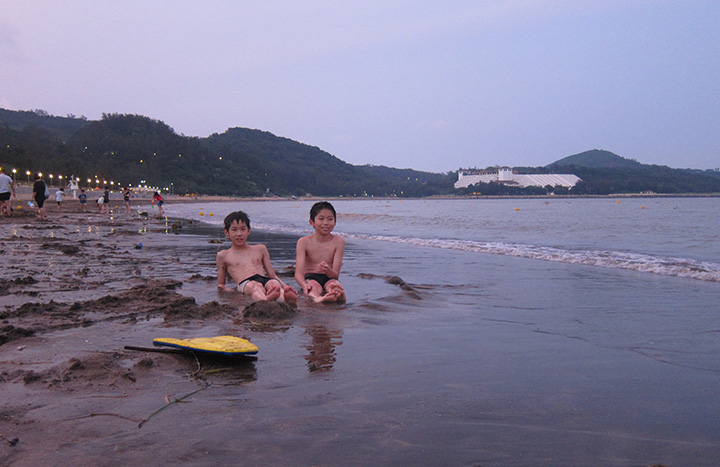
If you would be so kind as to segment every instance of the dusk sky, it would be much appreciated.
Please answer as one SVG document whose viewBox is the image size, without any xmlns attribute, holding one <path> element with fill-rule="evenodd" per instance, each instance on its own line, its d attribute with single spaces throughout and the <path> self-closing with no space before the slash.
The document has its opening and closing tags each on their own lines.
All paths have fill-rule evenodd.
<svg viewBox="0 0 720 467">
<path fill-rule="evenodd" d="M 1 0 L 0 5 L 0 107 L 13 110 L 41 109 L 58 116 L 72 114 L 97 120 L 105 113 L 139 114 L 165 122 L 179 134 L 203 137 L 235 127 L 260 129 L 318 147 L 347 162 L 442 172 L 493 165 L 540 166 L 589 149 L 604 149 L 643 163 L 703 169 L 720 167 L 720 0 L 592 0 L 352 1 L 322 0 L 209 1 Z"/>
</svg>

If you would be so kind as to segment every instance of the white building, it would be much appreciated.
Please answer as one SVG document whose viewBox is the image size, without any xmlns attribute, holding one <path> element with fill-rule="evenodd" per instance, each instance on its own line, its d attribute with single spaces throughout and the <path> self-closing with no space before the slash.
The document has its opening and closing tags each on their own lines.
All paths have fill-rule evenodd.
<svg viewBox="0 0 720 467">
<path fill-rule="evenodd" d="M 454 185 L 455 188 L 464 188 L 479 182 L 487 183 L 494 182 L 512 186 L 522 187 L 537 186 L 543 187 L 548 185 L 553 186 L 561 186 L 569 188 L 573 187 L 581 179 L 575 175 L 571 174 L 515 174 L 510 167 L 500 167 L 497 172 L 477 170 L 466 170 L 462 169 L 458 171 L 458 180 Z"/>
</svg>

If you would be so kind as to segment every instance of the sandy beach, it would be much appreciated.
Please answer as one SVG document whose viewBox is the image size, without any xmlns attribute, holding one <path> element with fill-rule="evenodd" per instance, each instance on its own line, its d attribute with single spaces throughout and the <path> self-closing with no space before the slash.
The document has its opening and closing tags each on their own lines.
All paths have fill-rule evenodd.
<svg viewBox="0 0 720 467">
<path fill-rule="evenodd" d="M 200 305 L 194 300 L 175 291 L 183 282 L 194 283 L 199 290 L 213 290 L 215 278 L 196 275 L 197 263 L 209 258 L 182 259 L 156 247 L 167 243 L 168 236 L 182 228 L 181 223 L 146 216 L 134 208 L 132 214 L 126 214 L 122 200 L 112 199 L 110 213 L 81 212 L 79 202 L 71 199 L 66 201 L 60 214 L 54 199 L 47 202 L 48 220 L 40 220 L 35 211 L 24 207 L 28 195 L 22 192 L 19 200 L 13 199 L 13 207 L 22 206 L 12 217 L 0 220 L 3 272 L 0 283 L 0 385 L 3 389 L 3 402 L 0 417 L 0 457 L 5 465 L 55 465 L 53 454 L 69 443 L 80 445 L 92 438 L 104 438 L 118 420 L 139 425 L 153 410 L 143 415 L 154 403 L 152 394 L 167 383 L 162 381 L 166 376 L 197 381 L 204 388 L 205 374 L 218 365 L 217 361 L 201 361 L 191 355 L 172 355 L 125 350 L 116 340 L 133 334 L 130 328 L 139 321 L 155 321 L 183 326 L 208 319 L 241 320 L 242 301 L 234 306 L 213 301 Z M 252 360 L 243 359 L 240 363 L 219 361 L 231 381 L 253 380 Z M 152 347 L 152 337 L 127 338 L 125 344 Z M 93 432 L 68 428 L 83 419 L 92 419 Z M 102 464 L 101 458 L 88 454 L 79 465 Z M 131 412 L 118 408 L 131 400 Z M 162 397 L 156 400 L 159 408 L 166 404 Z M 143 199 L 134 199 L 132 204 L 145 203 Z M 169 395 L 168 401 L 182 394 Z"/>
</svg>

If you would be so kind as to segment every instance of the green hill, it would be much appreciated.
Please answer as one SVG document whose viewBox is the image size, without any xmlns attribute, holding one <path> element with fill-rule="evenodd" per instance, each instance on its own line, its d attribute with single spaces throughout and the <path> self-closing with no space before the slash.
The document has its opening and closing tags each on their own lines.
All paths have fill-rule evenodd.
<svg viewBox="0 0 720 467">
<path fill-rule="evenodd" d="M 97 121 L 65 117 L 51 117 L 42 113 L 0 110 L 0 163 L 26 171 L 73 175 L 85 179 L 114 181 L 117 185 L 147 185 L 171 190 L 176 193 L 195 193 L 246 196 L 276 195 L 359 196 L 421 196 L 440 193 L 451 194 L 454 176 L 384 167 L 354 166 L 320 149 L 262 131 L 243 128 L 232 128 L 221 134 L 214 134 L 206 138 L 180 136 L 165 123 L 144 116 L 110 114 Z"/>
<path fill-rule="evenodd" d="M 643 164 L 633 160 L 624 158 L 608 151 L 596 149 L 566 157 L 555 162 L 549 165 L 557 167 L 570 166 L 593 168 L 609 168 L 632 169 L 641 167 Z"/>
<path fill-rule="evenodd" d="M 280 195 L 352 196 L 398 196 L 411 197 L 479 193 L 506 195 L 542 195 L 550 192 L 567 193 L 554 187 L 514 187 L 501 184 L 454 189 L 457 173 L 440 174 L 378 166 L 357 166 L 349 164 L 317 147 L 307 145 L 260 130 L 235 128 L 203 138 L 181 136 L 163 122 L 139 115 L 104 114 L 101 120 L 89 121 L 84 118 L 50 116 L 44 111 L 12 111 L 0 109 L 0 165 L 18 169 L 22 175 L 27 171 L 71 175 L 87 180 L 113 181 L 116 186 L 145 184 L 181 194 L 190 193 L 247 196 Z M 642 164 L 604 150 L 592 150 L 561 159 L 544 167 L 515 167 L 519 173 L 574 173 L 583 180 L 570 190 L 570 194 L 597 194 L 653 192 L 660 193 L 720 193 L 720 171 L 679 169 Z"/>
<path fill-rule="evenodd" d="M 720 172 L 709 170 L 675 169 L 666 166 L 642 164 L 607 151 L 599 150 L 592 150 L 561 159 L 545 167 L 549 172 L 569 172 L 578 176 L 583 180 L 570 191 L 576 194 L 611 194 L 648 192 L 669 194 L 690 193 L 720 193 Z"/>
</svg>

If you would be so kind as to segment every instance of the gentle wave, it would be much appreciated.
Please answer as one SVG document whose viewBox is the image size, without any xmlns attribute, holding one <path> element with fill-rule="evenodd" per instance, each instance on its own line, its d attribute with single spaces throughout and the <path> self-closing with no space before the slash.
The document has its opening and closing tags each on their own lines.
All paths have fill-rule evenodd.
<svg viewBox="0 0 720 467">
<path fill-rule="evenodd" d="M 517 257 L 547 261 L 628 270 L 714 282 L 720 282 L 720 264 L 689 259 L 657 256 L 613 251 L 573 250 L 533 245 L 498 242 L 484 242 L 467 240 L 435 239 L 395 236 L 358 234 L 337 232 L 341 237 L 397 243 L 420 246 Z M 304 235 L 309 234 L 308 228 L 258 222 L 253 224 L 253 228 Z M 204 220 L 214 224 L 222 222 L 221 218 Z"/>
<path fill-rule="evenodd" d="M 530 245 L 510 244 L 499 242 L 481 242 L 461 240 L 429 239 L 386 236 L 358 235 L 348 235 L 348 236 L 365 239 L 409 244 L 422 246 L 510 256 L 556 262 L 622 269 L 708 281 L 720 282 L 720 264 L 677 258 L 667 258 L 641 254 L 609 251 L 567 250 L 549 247 Z"/>
</svg>

